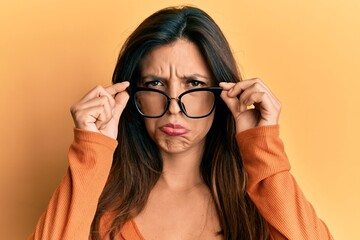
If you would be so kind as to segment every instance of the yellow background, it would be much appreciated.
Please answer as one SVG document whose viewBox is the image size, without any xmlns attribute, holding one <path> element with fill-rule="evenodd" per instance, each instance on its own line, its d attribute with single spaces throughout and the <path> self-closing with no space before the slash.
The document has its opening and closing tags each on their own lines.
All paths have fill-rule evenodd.
<svg viewBox="0 0 360 240">
<path fill-rule="evenodd" d="M 98 84 L 105 85 L 109 84 L 120 46 L 129 33 L 146 17 L 153 12 L 166 6 L 190 3 L 207 11 L 218 23 L 228 38 L 238 61 L 239 66 L 245 78 L 256 77 L 262 78 L 282 102 L 281 132 L 292 167 L 292 171 L 307 197 L 314 206 L 318 214 L 327 224 L 336 239 L 360 239 L 359 225 L 360 213 L 359 141 L 360 71 L 360 0 L 331 1 L 325 0 L 279 1 L 225 1 L 179 1 L 159 0 L 127 1 L 89 1 L 21 0 L 0 2 L 0 189 L 1 193 L 0 214 L 1 239 L 24 239 L 31 232 L 67 167 L 67 150 L 72 138 L 73 125 L 69 111 L 70 106 L 91 88 Z"/>
</svg>

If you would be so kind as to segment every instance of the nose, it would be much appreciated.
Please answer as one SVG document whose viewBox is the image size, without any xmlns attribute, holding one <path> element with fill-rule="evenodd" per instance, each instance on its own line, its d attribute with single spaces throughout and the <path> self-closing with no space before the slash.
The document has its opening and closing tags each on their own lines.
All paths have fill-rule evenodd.
<svg viewBox="0 0 360 240">
<path fill-rule="evenodd" d="M 169 105 L 168 112 L 171 114 L 177 114 L 177 113 L 181 112 L 181 109 L 178 103 L 178 99 L 176 98 L 170 98 L 169 101 Z"/>
</svg>

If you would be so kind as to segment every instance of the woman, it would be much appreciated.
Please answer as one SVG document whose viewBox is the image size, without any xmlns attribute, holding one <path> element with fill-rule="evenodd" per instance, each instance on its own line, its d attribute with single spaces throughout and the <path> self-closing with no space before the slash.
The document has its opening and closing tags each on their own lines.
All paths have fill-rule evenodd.
<svg viewBox="0 0 360 240">
<path fill-rule="evenodd" d="M 99 86 L 93 89 L 71 108 L 75 124 L 75 138 L 69 152 L 69 170 L 52 198 L 48 208 L 41 218 L 31 238 L 40 239 L 250 239 L 331 239 L 330 233 L 306 200 L 289 171 L 290 166 L 278 135 L 278 121 L 281 107 L 279 102 L 260 79 L 242 80 L 227 41 L 214 21 L 202 10 L 190 7 L 164 9 L 147 18 L 131 35 L 122 48 L 113 76 L 113 85 L 106 88 Z"/>
</svg>

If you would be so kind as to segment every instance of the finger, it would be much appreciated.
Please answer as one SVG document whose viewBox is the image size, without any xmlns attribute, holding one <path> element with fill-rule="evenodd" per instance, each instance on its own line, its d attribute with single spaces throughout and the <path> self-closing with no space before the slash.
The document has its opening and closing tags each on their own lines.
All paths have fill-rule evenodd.
<svg viewBox="0 0 360 240">
<path fill-rule="evenodd" d="M 246 106 L 254 105 L 256 110 L 260 113 L 262 118 L 265 120 L 274 119 L 278 119 L 279 111 L 272 103 L 270 99 L 271 98 L 267 93 L 261 92 L 253 92 L 245 99 L 244 104 Z"/>
<path fill-rule="evenodd" d="M 230 110 L 233 114 L 237 113 L 242 112 L 249 109 L 249 106 L 245 105 L 244 102 L 244 97 L 241 101 L 239 98 L 249 89 L 240 86 L 240 82 L 238 83 L 220 83 L 219 86 L 223 88 L 223 92 L 221 96 L 224 101 L 227 105 Z"/>
<path fill-rule="evenodd" d="M 129 95 L 127 92 L 128 91 L 123 91 L 119 93 L 115 96 L 115 105 L 112 111 L 113 117 L 116 121 L 117 122 L 118 122 L 122 113 L 124 109 L 125 108 L 130 96 Z"/>
<path fill-rule="evenodd" d="M 281 104 L 279 100 L 276 98 L 272 92 L 261 80 L 257 79 L 253 79 L 254 83 L 254 84 L 245 89 L 245 91 L 241 94 L 240 99 L 240 100 L 244 105 L 249 106 L 253 104 L 250 100 L 250 102 L 245 101 L 248 97 L 250 95 L 253 93 L 259 93 L 258 95 L 262 95 L 261 93 L 265 94 L 263 100 L 261 104 L 265 104 L 264 107 L 267 105 L 267 107 L 271 107 L 272 108 L 278 112 L 280 112 L 281 108 Z"/>
<path fill-rule="evenodd" d="M 125 91 L 128 86 L 129 88 L 130 83 L 128 81 L 117 83 L 115 84 L 105 88 L 106 92 L 111 95 L 114 96 L 119 93 Z"/>
<path fill-rule="evenodd" d="M 98 85 L 91 90 L 80 99 L 79 103 L 83 103 L 89 101 L 91 99 L 96 98 L 100 96 L 109 96 L 107 97 L 111 98 L 113 97 L 109 94 L 107 92 L 102 86 Z"/>
<path fill-rule="evenodd" d="M 268 92 L 272 99 L 277 102 L 280 103 L 280 102 L 276 97 L 271 90 L 261 79 L 257 78 L 251 78 L 253 79 L 245 80 L 246 81 L 254 81 L 254 85 L 256 83 L 258 83 L 260 87 L 261 85 L 265 91 Z"/>
<path fill-rule="evenodd" d="M 115 94 L 116 95 L 119 92 L 123 91 L 129 86 L 129 82 L 127 81 L 125 82 L 117 83 L 108 87 L 105 88 L 99 85 L 94 88 L 87 93 L 79 102 L 82 103 L 94 98 L 101 96 L 107 96 L 110 100 L 111 104 L 112 103 L 111 100 Z"/>
<path fill-rule="evenodd" d="M 99 106 L 95 106 L 88 108 L 80 110 L 82 111 L 77 111 L 75 114 L 76 121 L 75 122 L 76 127 L 81 129 L 85 129 L 94 128 L 96 125 L 96 121 L 99 121 L 99 119 L 106 119 L 103 117 L 104 113 L 103 114 L 104 109 L 103 106 L 97 105 Z M 95 130 L 99 129 L 96 126 Z"/>
<path fill-rule="evenodd" d="M 258 78 L 251 78 L 253 79 L 249 79 L 241 81 L 237 83 L 227 83 L 223 82 L 219 84 L 222 87 L 226 90 L 229 90 L 229 96 L 233 97 L 234 96 L 239 95 L 248 88 L 254 86 L 256 86 L 259 90 L 262 89 L 268 92 L 273 96 L 273 95 L 268 87 L 264 84 L 262 80 Z"/>
<path fill-rule="evenodd" d="M 249 105 L 247 102 L 247 101 L 249 98 L 249 96 L 255 93 L 260 93 L 269 94 L 265 88 L 259 84 L 257 83 L 255 83 L 244 90 L 241 94 L 239 98 L 240 103 L 246 106 L 250 106 Z"/>
<path fill-rule="evenodd" d="M 256 106 L 255 107 L 259 112 L 261 116 L 262 125 L 270 125 L 277 124 L 279 119 L 280 109 L 277 108 L 277 106 L 273 105 L 270 99 L 272 97 L 267 94 L 263 93 L 254 93 L 250 96 L 249 97 L 248 104 L 252 104 Z"/>
<path fill-rule="evenodd" d="M 99 130 L 102 130 L 106 125 L 112 118 L 113 117 L 112 113 L 112 109 L 109 104 L 105 104 L 102 106 L 103 108 L 98 117 L 95 123 Z"/>
<path fill-rule="evenodd" d="M 83 114 L 86 110 L 94 107 L 102 106 L 102 107 L 106 106 L 107 109 L 110 109 L 110 115 L 111 113 L 111 106 L 110 99 L 106 96 L 100 96 L 102 97 L 98 97 L 88 100 L 87 102 L 81 103 L 81 102 L 76 104 L 71 107 L 71 113 L 73 117 L 76 126 L 78 126 L 79 124 L 80 123 L 84 121 L 82 120 L 88 117 Z M 116 100 L 112 99 L 113 103 L 114 102 Z M 94 119 L 93 124 L 95 121 Z"/>
<path fill-rule="evenodd" d="M 110 120 L 112 116 L 112 108 L 110 103 L 108 97 L 104 96 L 102 96 L 90 100 L 85 103 L 83 103 L 73 106 L 71 110 L 76 125 L 84 125 L 84 119 L 86 119 L 85 123 L 95 123 L 99 119 L 103 122 L 106 122 Z M 85 114 L 90 113 L 93 115 L 88 116 Z M 104 113 L 99 112 L 97 111 L 104 110 Z M 99 118 L 100 117 L 94 114 L 102 115 L 101 116 L 100 118 Z"/>
<path fill-rule="evenodd" d="M 222 90 L 228 90 L 228 96 L 230 97 L 234 97 L 238 96 L 246 89 L 253 84 L 252 81 L 245 80 L 237 83 L 221 83 L 218 85 L 224 89 Z"/>
<path fill-rule="evenodd" d="M 99 96 L 101 97 L 96 97 L 88 100 L 88 101 L 81 103 L 76 104 L 73 110 L 74 111 L 80 111 L 83 109 L 85 109 L 98 106 L 103 106 L 103 105 L 107 104 L 112 108 L 115 104 L 115 100 L 112 98 L 107 97 L 109 96 Z"/>
<path fill-rule="evenodd" d="M 101 130 L 101 127 L 109 121 L 109 119 L 105 111 L 103 106 L 96 106 L 94 107 L 93 107 L 86 109 L 83 110 L 84 114 L 85 114 L 88 116 L 87 120 L 87 125 L 95 125 L 97 129 Z"/>
<path fill-rule="evenodd" d="M 229 91 L 232 87 L 233 88 L 236 83 L 230 82 L 220 82 L 219 85 L 222 89 L 223 87 L 223 90 Z"/>
<path fill-rule="evenodd" d="M 261 80 L 262 79 L 254 78 L 253 79 L 245 80 L 241 82 L 239 82 L 232 86 L 232 87 L 228 84 L 227 88 L 231 88 L 228 93 L 230 97 L 236 96 L 240 96 L 241 108 L 242 110 L 246 107 L 243 102 L 244 97 L 241 97 L 244 93 L 249 91 L 247 90 L 251 90 L 251 92 L 263 92 L 267 93 L 270 97 L 270 101 L 276 106 L 281 107 L 281 104 L 279 100 L 275 97 L 271 91 Z"/>
<path fill-rule="evenodd" d="M 229 97 L 228 91 L 224 89 L 220 95 L 220 96 L 227 106 L 234 116 L 236 116 L 237 112 L 238 114 L 240 110 L 239 105 L 239 101 L 237 97 Z"/>
<path fill-rule="evenodd" d="M 255 104 L 257 105 L 261 105 L 264 108 L 270 108 L 272 104 L 265 92 L 253 92 L 249 94 L 241 101 L 243 101 L 243 105 L 247 107 Z"/>
</svg>

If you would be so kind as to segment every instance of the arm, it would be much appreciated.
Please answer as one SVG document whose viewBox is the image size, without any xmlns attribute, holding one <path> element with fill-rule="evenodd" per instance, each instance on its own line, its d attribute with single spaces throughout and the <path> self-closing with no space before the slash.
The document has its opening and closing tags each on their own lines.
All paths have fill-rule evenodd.
<svg viewBox="0 0 360 240">
<path fill-rule="evenodd" d="M 29 239 L 88 239 L 91 225 L 97 206 L 98 200 L 105 185 L 112 164 L 113 154 L 117 144 L 116 139 L 118 131 L 118 125 L 121 114 L 129 98 L 126 89 L 129 85 L 129 82 L 121 82 L 105 88 L 98 86 L 93 89 L 71 107 L 71 111 L 74 121 L 76 127 L 75 132 L 75 138 L 68 155 L 69 161 L 69 169 L 58 188 L 54 194 L 46 211 L 41 217 L 34 232 Z"/>
<path fill-rule="evenodd" d="M 323 222 L 317 217 L 315 212 L 311 205 L 305 198 L 293 177 L 289 172 L 290 166 L 278 133 L 278 122 L 281 109 L 281 104 L 268 87 L 259 78 L 255 78 L 235 83 L 228 82 L 228 83 L 223 82 L 219 84 L 223 89 L 221 96 L 224 101 L 232 113 L 235 120 L 239 146 L 249 178 L 248 189 L 249 194 L 261 213 L 268 222 L 272 239 L 331 239 L 330 233 Z"/>
<path fill-rule="evenodd" d="M 33 233 L 29 239 L 88 239 L 90 228 L 97 206 L 98 200 L 105 184 L 111 167 L 113 157 L 113 153 L 117 145 L 117 141 L 98 133 L 75 129 L 75 137 L 68 154 L 69 162 L 69 167 L 67 172 L 51 199 L 47 209 L 40 218 Z"/>
<path fill-rule="evenodd" d="M 277 125 L 254 128 L 237 134 L 237 139 L 247 173 L 248 173 L 248 193 L 269 225 L 271 235 L 273 239 L 317 239 L 321 240 L 328 239 L 332 239 L 329 231 L 326 226 L 317 216 L 312 206 L 307 200 L 293 177 L 290 173 L 290 164 L 284 150 L 283 144 L 279 136 L 279 127 Z"/>
</svg>

